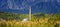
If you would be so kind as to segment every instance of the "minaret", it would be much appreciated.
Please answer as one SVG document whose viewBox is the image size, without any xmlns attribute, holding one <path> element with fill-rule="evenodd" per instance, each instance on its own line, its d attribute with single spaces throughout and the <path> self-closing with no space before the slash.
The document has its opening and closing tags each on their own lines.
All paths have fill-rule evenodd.
<svg viewBox="0 0 60 27">
<path fill-rule="evenodd" d="M 28 8 L 30 8 L 29 11 L 29 20 L 31 20 L 31 7 Z"/>
</svg>

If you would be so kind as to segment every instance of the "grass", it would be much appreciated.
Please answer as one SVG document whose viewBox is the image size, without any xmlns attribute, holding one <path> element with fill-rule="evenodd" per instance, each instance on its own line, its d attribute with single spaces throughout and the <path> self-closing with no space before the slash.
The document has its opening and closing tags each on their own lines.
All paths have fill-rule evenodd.
<svg viewBox="0 0 60 27">
<path fill-rule="evenodd" d="M 46 14 L 42 15 L 32 14 L 32 17 L 31 21 L 27 21 L 25 22 L 18 20 L 20 21 L 14 20 L 7 20 L 9 21 L 4 20 L 0 20 L 0 27 L 60 27 L 60 14 Z M 28 15 L 24 16 L 26 15 L 24 14 L 20 16 L 22 20 L 24 17 L 26 17 L 24 18 L 28 17 Z"/>
<path fill-rule="evenodd" d="M 49 22 L 48 19 L 49 18 L 41 19 L 43 18 L 39 19 L 39 21 L 29 21 L 25 22 L 13 20 L 14 21 L 6 21 L 4 20 L 0 21 L 0 27 L 55 27 L 55 26 L 57 22 L 57 25 L 60 25 L 60 21 L 52 22 L 54 21 Z M 59 27 L 60 27 L 60 26 L 59 26 Z"/>
</svg>

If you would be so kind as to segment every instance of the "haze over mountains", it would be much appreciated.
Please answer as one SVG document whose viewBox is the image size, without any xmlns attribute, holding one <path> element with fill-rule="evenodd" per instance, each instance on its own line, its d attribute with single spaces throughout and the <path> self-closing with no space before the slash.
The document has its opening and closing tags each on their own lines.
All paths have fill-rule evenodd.
<svg viewBox="0 0 60 27">
<path fill-rule="evenodd" d="M 39 12 L 44 13 L 59 13 L 60 11 L 60 1 L 58 0 L 0 0 L 0 12 L 12 12 L 24 14 L 30 13 L 29 12 L 30 7 L 29 9 L 30 5 L 32 9 L 32 13 L 41 13 Z"/>
</svg>

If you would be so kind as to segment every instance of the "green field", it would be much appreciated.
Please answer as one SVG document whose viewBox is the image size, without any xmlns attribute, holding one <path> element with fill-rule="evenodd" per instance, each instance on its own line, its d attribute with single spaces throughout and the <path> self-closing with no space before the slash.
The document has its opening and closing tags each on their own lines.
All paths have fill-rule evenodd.
<svg viewBox="0 0 60 27">
<path fill-rule="evenodd" d="M 32 16 L 31 20 L 25 22 L 21 21 L 25 18 L 29 18 L 29 15 L 27 14 L 23 14 L 11 13 L 4 12 L 0 12 L 0 27 L 60 27 L 60 13 L 52 14 L 42 14 L 44 13 L 32 14 L 31 18 Z"/>
</svg>

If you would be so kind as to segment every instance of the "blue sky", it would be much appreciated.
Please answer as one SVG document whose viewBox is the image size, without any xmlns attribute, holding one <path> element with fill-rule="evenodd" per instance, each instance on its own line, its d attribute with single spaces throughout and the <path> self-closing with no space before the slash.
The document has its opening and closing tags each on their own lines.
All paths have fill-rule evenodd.
<svg viewBox="0 0 60 27">
<path fill-rule="evenodd" d="M 60 11 L 60 1 L 58 0 L 0 0 L 0 12 L 9 12 L 22 13 L 28 13 L 30 5 L 32 8 L 32 13 L 39 13 L 37 12 L 41 13 L 39 12 L 44 13 L 59 13 Z"/>
</svg>

